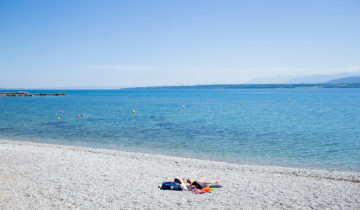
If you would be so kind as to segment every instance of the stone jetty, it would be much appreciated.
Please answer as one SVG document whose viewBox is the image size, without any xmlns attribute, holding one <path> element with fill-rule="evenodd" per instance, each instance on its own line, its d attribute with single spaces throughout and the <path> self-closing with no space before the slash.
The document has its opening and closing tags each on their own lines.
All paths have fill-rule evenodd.
<svg viewBox="0 0 360 210">
<path fill-rule="evenodd" d="M 20 92 L 0 92 L 0 97 L 16 97 L 33 96 L 65 96 L 68 94 L 64 93 L 33 93 L 18 91 Z"/>
</svg>

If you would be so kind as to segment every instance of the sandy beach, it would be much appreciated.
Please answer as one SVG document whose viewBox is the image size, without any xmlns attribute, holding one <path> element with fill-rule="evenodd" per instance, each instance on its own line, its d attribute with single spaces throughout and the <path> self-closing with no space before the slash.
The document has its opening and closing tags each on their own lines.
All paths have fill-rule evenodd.
<svg viewBox="0 0 360 210">
<path fill-rule="evenodd" d="M 340 172 L 264 166 L 245 165 L 167 156 L 96 149 L 4 140 L 0 140 L 0 209 L 117 209 L 121 208 L 130 209 L 182 209 L 186 208 L 229 209 L 360 209 L 360 172 Z M 158 188 L 161 182 L 171 180 L 176 176 L 183 177 L 199 177 L 203 176 L 207 179 L 215 179 L 220 176 L 223 187 L 213 192 L 199 195 L 188 191 L 165 191 Z"/>
</svg>

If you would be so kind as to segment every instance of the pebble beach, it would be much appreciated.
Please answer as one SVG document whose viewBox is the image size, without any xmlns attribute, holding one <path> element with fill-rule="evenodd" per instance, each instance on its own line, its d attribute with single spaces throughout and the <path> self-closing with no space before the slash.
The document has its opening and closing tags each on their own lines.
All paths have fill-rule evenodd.
<svg viewBox="0 0 360 210">
<path fill-rule="evenodd" d="M 251 0 L 209 1 L 61 1 L 0 0 L 0 210 L 40 210 L 157 209 L 283 210 L 360 210 L 360 0 L 338 1 L 255 1 Z"/>
<path fill-rule="evenodd" d="M 81 147 L 34 143 L 18 141 L 0 140 L 0 209 L 140 209 L 192 209 L 196 208 L 219 209 L 360 209 L 360 172 L 346 172 L 265 166 L 247 165 L 141 153 L 136 153 Z M 176 177 L 189 177 L 198 178 L 203 176 L 210 181 L 220 176 L 222 188 L 205 194 L 197 194 L 187 191 L 175 191 L 161 190 L 157 187 L 164 181 L 171 181 Z"/>
</svg>

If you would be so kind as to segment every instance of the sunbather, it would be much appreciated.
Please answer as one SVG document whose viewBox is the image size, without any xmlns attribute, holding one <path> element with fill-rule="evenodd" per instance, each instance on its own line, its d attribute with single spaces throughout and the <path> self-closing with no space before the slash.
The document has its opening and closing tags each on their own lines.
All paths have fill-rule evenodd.
<svg viewBox="0 0 360 210">
<path fill-rule="evenodd" d="M 188 179 L 182 178 L 184 179 L 176 178 L 175 178 L 174 182 L 181 184 L 181 188 L 184 190 L 186 190 L 188 185 L 189 186 L 191 185 L 195 182 L 200 182 L 205 185 L 209 185 L 218 184 L 220 183 L 220 178 L 215 179 L 217 180 L 212 181 L 206 180 L 202 177 L 200 179 L 186 178 Z"/>
<path fill-rule="evenodd" d="M 214 181 L 204 180 L 204 179 L 202 176 L 200 179 L 186 178 L 188 179 L 183 178 L 182 181 L 187 185 L 191 185 L 194 181 L 198 181 L 206 185 L 217 184 L 221 183 L 220 182 L 220 178 L 219 177 L 215 180 Z"/>
</svg>

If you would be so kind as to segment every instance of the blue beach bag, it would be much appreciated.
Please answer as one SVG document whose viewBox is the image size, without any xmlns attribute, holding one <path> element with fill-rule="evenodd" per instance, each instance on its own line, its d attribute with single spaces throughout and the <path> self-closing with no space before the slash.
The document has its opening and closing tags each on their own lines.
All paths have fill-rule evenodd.
<svg viewBox="0 0 360 210">
<path fill-rule="evenodd" d="M 182 190 L 180 186 L 180 184 L 173 182 L 163 182 L 160 188 L 162 190 L 180 190 L 178 191 Z"/>
</svg>

